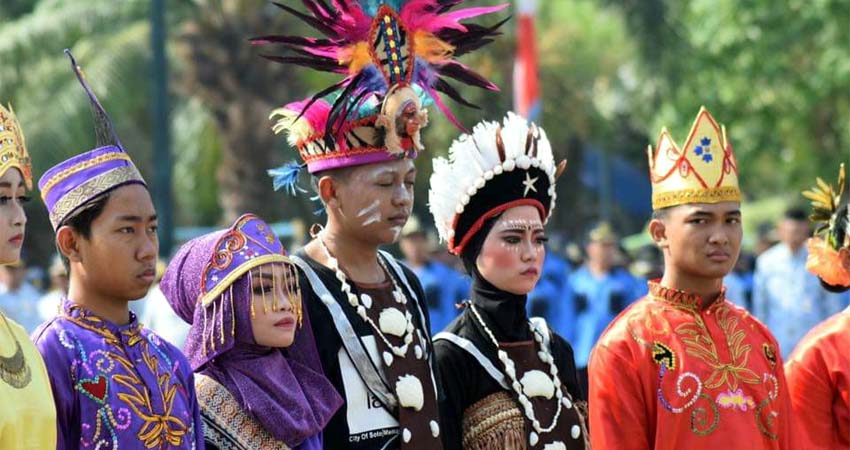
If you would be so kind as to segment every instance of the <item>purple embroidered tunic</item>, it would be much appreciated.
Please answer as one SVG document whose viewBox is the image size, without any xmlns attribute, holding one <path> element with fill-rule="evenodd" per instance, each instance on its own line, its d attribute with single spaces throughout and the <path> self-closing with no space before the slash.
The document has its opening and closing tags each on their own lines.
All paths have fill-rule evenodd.
<svg viewBox="0 0 850 450">
<path fill-rule="evenodd" d="M 66 300 L 63 304 L 63 313 L 42 325 L 33 335 L 36 346 L 44 357 L 56 404 L 58 423 L 58 449 L 204 449 L 199 409 L 194 389 L 192 370 L 183 353 L 142 326 L 132 312 L 129 325 L 118 326 L 96 316 L 79 305 Z"/>
</svg>

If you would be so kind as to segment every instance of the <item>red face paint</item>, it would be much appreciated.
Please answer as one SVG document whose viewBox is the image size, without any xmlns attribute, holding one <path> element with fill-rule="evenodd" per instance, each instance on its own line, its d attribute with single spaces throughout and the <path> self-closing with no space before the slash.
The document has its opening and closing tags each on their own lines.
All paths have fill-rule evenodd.
<svg viewBox="0 0 850 450">
<path fill-rule="evenodd" d="M 506 210 L 490 231 L 477 258 L 476 262 L 479 272 L 491 283 L 499 289 L 519 295 L 524 295 L 531 291 L 539 280 L 545 255 L 545 238 L 542 222 L 537 209 L 531 206 L 520 206 Z"/>
</svg>

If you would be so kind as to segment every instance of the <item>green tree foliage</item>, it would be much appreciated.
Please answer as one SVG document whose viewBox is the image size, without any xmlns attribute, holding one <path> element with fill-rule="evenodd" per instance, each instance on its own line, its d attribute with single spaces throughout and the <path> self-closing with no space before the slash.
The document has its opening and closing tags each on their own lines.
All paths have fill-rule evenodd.
<svg viewBox="0 0 850 450">
<path fill-rule="evenodd" d="M 738 157 L 744 190 L 753 198 L 784 192 L 797 198 L 799 190 L 817 176 L 828 176 L 840 162 L 850 160 L 850 5 L 846 0 L 739 1 L 731 0 L 648 0 L 612 1 L 604 1 L 621 9 L 640 49 L 639 67 L 630 93 L 632 117 L 636 125 L 656 132 L 666 123 L 682 141 L 700 105 L 705 105 L 727 128 Z"/>
<path fill-rule="evenodd" d="M 147 2 L 142 0 L 126 0 L 111 2 L 85 2 L 69 0 L 16 1 L 8 8 L 1 8 L 6 15 L 0 21 L 0 32 L 4 37 L 0 43 L 0 100 L 14 105 L 26 137 L 36 179 L 49 167 L 65 158 L 94 147 L 93 123 L 88 101 L 71 70 L 69 61 L 61 52 L 69 46 L 84 66 L 88 81 L 97 92 L 113 119 L 123 143 L 131 150 L 143 173 L 151 173 L 148 101 L 147 62 L 149 54 L 147 12 Z M 33 202 L 28 208 L 28 236 L 39 237 L 27 240 L 26 252 L 29 259 L 45 260 L 53 248 L 52 234 L 42 202 Z"/>
<path fill-rule="evenodd" d="M 831 177 L 838 162 L 850 160 L 850 2 L 844 0 L 735 1 L 731 0 L 540 0 L 537 29 L 543 109 L 542 122 L 558 157 L 570 159 L 567 173 L 559 182 L 559 205 L 551 224 L 575 237 L 599 213 L 600 195 L 584 191 L 578 179 L 584 147 L 591 145 L 626 158 L 642 171 L 646 168 L 644 150 L 665 124 L 682 140 L 700 105 L 706 105 L 728 129 L 740 163 L 744 189 L 752 199 L 782 193 L 795 195 L 817 175 Z M 170 66 L 176 219 L 180 225 L 215 225 L 247 209 L 273 220 L 300 217 L 308 223 L 316 221 L 306 196 L 294 199 L 272 192 L 264 170 L 297 157 L 281 136 L 272 136 L 267 116 L 272 108 L 302 98 L 330 84 L 334 77 L 301 68 L 284 68 L 260 58 L 263 49 L 252 48 L 246 40 L 252 36 L 295 29 L 309 36 L 316 32 L 291 19 L 266 0 L 176 0 L 168 3 L 168 50 Z M 157 164 L 151 157 L 149 1 L 143 0 L 4 0 L 0 15 L 0 101 L 13 103 L 26 133 L 36 176 L 58 161 L 95 145 L 88 103 L 61 51 L 70 46 L 86 70 L 88 78 L 115 122 L 119 136 L 149 180 Z M 499 120 L 512 106 L 511 78 L 516 41 L 514 20 L 503 26 L 504 35 L 486 48 L 460 58 L 503 89 L 499 94 L 462 86 L 460 94 L 481 107 L 476 111 L 447 101 L 467 128 L 482 119 Z M 416 211 L 427 222 L 427 191 L 431 157 L 444 154 L 460 132 L 434 110 L 423 138 L 428 151 L 419 158 Z M 44 207 L 36 201 L 28 208 L 30 236 L 46 237 L 27 241 L 30 254 L 47 255 L 53 247 Z M 613 208 L 623 231 L 640 228 L 639 219 L 630 224 Z M 505 0 L 469 0 L 469 6 L 500 4 Z M 503 12 L 477 21 L 493 23 L 510 13 Z"/>
</svg>

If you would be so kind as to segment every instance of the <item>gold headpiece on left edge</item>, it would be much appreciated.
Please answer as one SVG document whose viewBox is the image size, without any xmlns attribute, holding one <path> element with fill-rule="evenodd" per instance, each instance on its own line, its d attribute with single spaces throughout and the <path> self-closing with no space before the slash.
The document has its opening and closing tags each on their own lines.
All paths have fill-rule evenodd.
<svg viewBox="0 0 850 450">
<path fill-rule="evenodd" d="M 32 175 L 31 160 L 28 153 L 23 132 L 12 107 L 8 104 L 8 109 L 4 108 L 0 103 L 0 177 L 10 168 L 14 167 L 20 170 L 26 186 L 28 190 L 32 190 Z"/>
</svg>

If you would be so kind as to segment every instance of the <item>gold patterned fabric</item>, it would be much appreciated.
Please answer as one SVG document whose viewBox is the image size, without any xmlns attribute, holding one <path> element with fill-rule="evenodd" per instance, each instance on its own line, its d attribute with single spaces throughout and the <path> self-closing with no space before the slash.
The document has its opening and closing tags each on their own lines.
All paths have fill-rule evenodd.
<svg viewBox="0 0 850 450">
<path fill-rule="evenodd" d="M 221 450 L 289 450 L 288 446 L 277 440 L 256 421 L 247 414 L 228 390 L 223 386 L 208 376 L 195 373 L 195 386 L 204 425 L 204 438 L 206 442 L 214 445 Z"/>
<path fill-rule="evenodd" d="M 130 312 L 128 323 L 119 325 L 102 318 L 78 304 L 64 300 L 61 314 L 39 327 L 33 334 L 34 343 L 43 357 L 52 388 L 56 409 L 57 448 L 108 448 L 113 450 L 196 449 L 202 446 L 200 413 L 193 388 L 193 376 L 187 361 L 180 351 L 140 325 L 134 313 Z"/>
<path fill-rule="evenodd" d="M 790 400 L 776 341 L 767 329 L 746 311 L 727 300 L 724 291 L 710 304 L 697 294 L 663 286 L 657 281 L 649 281 L 649 296 L 635 302 L 620 315 L 601 336 L 591 356 L 589 370 L 591 406 L 590 415 L 591 441 L 598 448 L 673 450 L 686 449 L 698 450 L 739 448 L 781 450 L 798 449 L 793 431 Z"/>
<path fill-rule="evenodd" d="M 469 406 L 464 412 L 462 425 L 463 433 L 463 445 L 465 450 L 525 450 L 527 445 L 523 414 L 509 393 L 502 391 L 490 395 Z"/>
<path fill-rule="evenodd" d="M 10 168 L 18 168 L 21 172 L 23 178 L 27 189 L 32 189 L 32 176 L 31 161 L 26 148 L 23 132 L 10 104 L 7 109 L 0 105 L 0 177 Z"/>
<path fill-rule="evenodd" d="M 56 448 L 57 437 L 56 412 L 50 381 L 41 356 L 29 338 L 25 329 L 0 313 L 0 321 L 5 322 L 0 328 L 0 358 L 8 357 L 16 348 L 22 351 L 28 382 L 23 386 L 10 383 L 4 378 L 0 381 L 0 449 L 51 449 Z"/>
<path fill-rule="evenodd" d="M 462 433 L 463 449 L 468 450 L 529 450 L 528 434 L 523 413 L 512 395 L 506 391 L 500 391 L 485 397 L 467 408 L 464 412 L 462 423 Z M 581 401 L 574 404 L 574 409 L 577 421 L 581 431 L 579 439 L 566 439 L 558 442 L 565 447 L 554 447 L 560 449 L 591 449 L 586 425 L 587 409 L 586 402 Z M 558 430 L 569 430 L 571 426 L 577 424 L 563 418 L 568 415 L 565 410 Z M 556 444 L 550 443 L 548 448 L 541 441 L 537 446 L 547 450 Z"/>
<path fill-rule="evenodd" d="M 129 182 L 136 181 L 143 183 L 142 177 L 135 166 L 123 166 L 108 171 L 89 180 L 81 184 L 70 191 L 63 196 L 55 204 L 50 213 L 50 219 L 55 229 L 63 219 L 70 213 L 94 197 L 111 189 L 118 186 Z"/>
<path fill-rule="evenodd" d="M 53 187 L 65 180 L 69 177 L 84 170 L 106 163 L 110 161 L 121 160 L 131 162 L 129 155 L 122 152 L 110 152 L 94 158 L 82 161 L 77 164 L 67 168 L 49 178 L 44 185 L 40 187 L 43 196 L 47 196 Z"/>
</svg>

